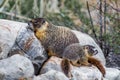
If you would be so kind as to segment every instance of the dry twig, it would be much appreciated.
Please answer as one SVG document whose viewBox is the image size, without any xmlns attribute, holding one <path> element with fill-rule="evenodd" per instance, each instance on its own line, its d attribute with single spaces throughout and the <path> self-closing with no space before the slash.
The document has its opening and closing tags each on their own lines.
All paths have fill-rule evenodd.
<svg viewBox="0 0 120 80">
<path fill-rule="evenodd" d="M 91 25 L 94 36 L 96 40 L 97 41 L 98 41 L 97 36 L 95 32 L 95 31 L 92 18 L 90 12 L 88 1 L 87 2 L 87 8 L 90 18 Z"/>
</svg>

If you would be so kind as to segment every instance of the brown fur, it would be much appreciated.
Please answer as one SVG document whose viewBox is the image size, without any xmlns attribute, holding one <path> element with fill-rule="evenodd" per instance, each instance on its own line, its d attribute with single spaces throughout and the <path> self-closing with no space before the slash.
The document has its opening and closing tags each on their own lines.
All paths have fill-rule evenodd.
<svg viewBox="0 0 120 80">
<path fill-rule="evenodd" d="M 61 27 L 56 26 L 48 22 L 43 18 L 36 18 L 38 19 L 34 19 L 30 21 L 31 26 L 30 27 L 34 32 L 36 36 L 40 41 L 41 43 L 44 47 L 47 52 L 48 50 L 48 55 L 51 56 L 64 57 L 62 58 L 66 60 L 63 60 L 61 65 L 64 73 L 68 76 L 69 75 L 68 73 L 70 69 L 69 68 L 69 62 L 68 64 L 67 60 L 70 61 L 71 64 L 75 66 L 79 66 L 83 65 L 86 66 L 90 66 L 90 63 L 94 65 L 102 72 L 102 73 L 104 77 L 105 71 L 105 70 L 101 63 L 100 62 L 100 61 L 90 56 L 89 54 L 91 54 L 90 52 L 94 53 L 92 51 L 92 50 L 86 48 L 88 47 L 84 47 L 84 48 L 77 44 L 77 45 L 74 43 L 79 43 L 78 39 L 77 38 L 74 33 L 73 34 L 69 28 Z M 68 72 L 64 69 L 67 67 L 68 67 Z M 65 52 L 64 50 L 65 48 Z M 66 62 L 66 66 L 65 64 Z"/>
<path fill-rule="evenodd" d="M 35 33 L 36 37 L 40 40 L 41 43 L 48 52 L 49 56 L 53 56 L 62 57 L 62 54 L 65 48 L 69 45 L 75 43 L 79 43 L 78 39 L 77 38 L 73 32 L 68 28 L 63 27 L 59 27 L 47 22 L 44 18 L 36 18 L 38 19 L 34 19 L 29 22 L 32 24 L 32 29 Z"/>
<path fill-rule="evenodd" d="M 99 60 L 98 60 L 94 58 L 89 56 L 88 58 L 88 62 L 92 64 L 98 68 L 101 72 L 103 75 L 104 77 L 106 72 L 105 69 Z"/>
<path fill-rule="evenodd" d="M 64 72 L 66 76 L 70 78 L 71 76 L 70 69 L 71 71 L 70 67 L 70 63 L 67 59 L 63 59 L 61 63 L 61 67 L 63 72 Z"/>
</svg>

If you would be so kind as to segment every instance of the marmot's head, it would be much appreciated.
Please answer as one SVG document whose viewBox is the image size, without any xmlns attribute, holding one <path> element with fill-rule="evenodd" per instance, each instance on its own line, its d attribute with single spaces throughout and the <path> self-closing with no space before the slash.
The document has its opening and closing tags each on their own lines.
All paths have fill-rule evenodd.
<svg viewBox="0 0 120 80">
<path fill-rule="evenodd" d="M 95 51 L 95 47 L 91 45 L 84 45 L 83 47 L 85 52 L 86 51 L 88 54 L 89 52 L 89 55 L 92 55 L 90 56 L 95 55 L 99 52 L 96 50 Z"/>
<path fill-rule="evenodd" d="M 43 18 L 34 18 L 36 19 L 31 19 L 33 20 L 29 21 L 28 25 L 30 26 L 28 28 L 34 31 L 41 29 L 46 29 L 44 28 L 48 27 L 48 23 L 47 20 L 46 20 Z"/>
</svg>

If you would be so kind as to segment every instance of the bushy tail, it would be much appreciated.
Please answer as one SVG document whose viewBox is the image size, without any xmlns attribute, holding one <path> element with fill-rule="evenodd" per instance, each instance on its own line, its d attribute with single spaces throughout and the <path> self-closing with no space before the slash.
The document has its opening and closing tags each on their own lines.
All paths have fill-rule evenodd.
<svg viewBox="0 0 120 80">
<path fill-rule="evenodd" d="M 61 63 L 61 66 L 62 70 L 67 77 L 71 77 L 70 68 L 70 63 L 67 59 L 63 59 Z"/>
<path fill-rule="evenodd" d="M 94 58 L 94 57 L 89 56 L 88 58 L 88 62 L 92 64 L 98 68 L 100 70 L 103 75 L 103 77 L 104 77 L 106 73 L 105 69 L 99 60 Z"/>
</svg>

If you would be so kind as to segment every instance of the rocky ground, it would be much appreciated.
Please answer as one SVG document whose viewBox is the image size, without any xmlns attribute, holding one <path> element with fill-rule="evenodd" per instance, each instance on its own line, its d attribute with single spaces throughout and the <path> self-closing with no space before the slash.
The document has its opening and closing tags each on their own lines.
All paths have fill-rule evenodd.
<svg viewBox="0 0 120 80">
<path fill-rule="evenodd" d="M 61 64 L 60 66 L 61 60 L 61 58 L 55 57 L 51 57 L 47 62 L 46 60 L 48 59 L 46 52 L 45 53 L 44 49 L 31 31 L 27 29 L 27 24 L 25 23 L 17 22 L 6 20 L 4 20 L 0 19 L 0 61 L 0 80 L 70 80 L 69 78 L 65 76 L 61 69 Z M 75 67 L 71 65 L 71 73 L 72 75 L 71 80 L 101 80 L 103 77 L 103 80 L 120 80 L 120 73 L 119 69 L 118 71 L 120 65 L 119 63 L 120 61 L 119 54 L 116 58 L 116 54 L 109 54 L 109 56 L 107 58 L 107 66 L 104 66 L 106 70 L 106 74 L 104 78 L 101 73 L 95 66 L 87 67 L 84 66 L 80 67 Z M 100 60 L 103 65 L 106 65 L 106 62 L 103 53 L 99 47 L 91 37 L 84 33 L 72 30 L 80 41 L 80 45 L 90 45 L 94 46 L 98 53 L 93 56 L 94 57 Z M 117 67 L 118 69 L 114 69 Z M 45 64 L 44 61 L 46 61 Z M 44 67 L 43 65 L 44 62 Z M 37 74 L 39 75 L 34 75 Z"/>
</svg>

